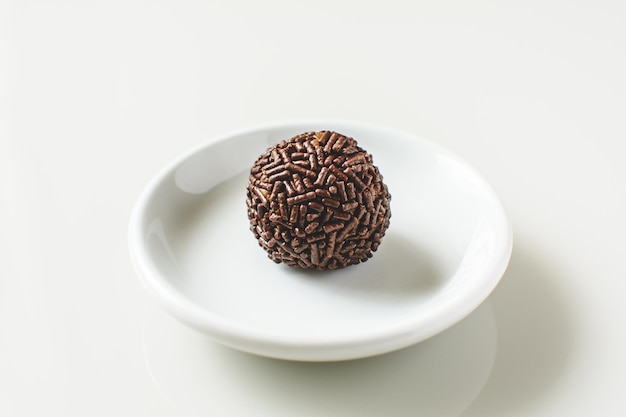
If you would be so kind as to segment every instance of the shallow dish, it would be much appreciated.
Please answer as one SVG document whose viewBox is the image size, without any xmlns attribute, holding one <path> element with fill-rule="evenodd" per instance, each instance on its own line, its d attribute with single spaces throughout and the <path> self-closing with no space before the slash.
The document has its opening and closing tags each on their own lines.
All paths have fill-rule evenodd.
<svg viewBox="0 0 626 417">
<path fill-rule="evenodd" d="M 157 302 L 176 318 L 226 345 L 259 355 L 292 360 L 323 361 L 354 359 L 393 351 L 421 341 L 440 332 L 461 320 L 481 304 L 497 284 L 506 268 L 512 249 L 511 227 L 499 198 L 489 184 L 461 159 L 434 143 L 405 132 L 358 123 L 335 121 L 296 121 L 265 125 L 222 135 L 183 155 L 160 171 L 142 193 L 132 214 L 129 231 L 130 251 L 138 275 Z M 374 257 L 362 264 L 331 272 L 308 272 L 273 263 L 258 245 L 249 229 L 245 203 L 247 174 L 254 161 L 266 148 L 300 133 L 315 130 L 334 130 L 356 139 L 372 156 L 391 192 L 391 225 Z"/>
</svg>

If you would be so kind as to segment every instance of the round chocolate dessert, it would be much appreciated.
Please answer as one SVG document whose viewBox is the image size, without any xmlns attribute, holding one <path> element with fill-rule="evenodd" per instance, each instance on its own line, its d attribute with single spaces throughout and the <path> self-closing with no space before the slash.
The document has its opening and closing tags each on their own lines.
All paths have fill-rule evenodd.
<svg viewBox="0 0 626 417">
<path fill-rule="evenodd" d="M 247 204 L 250 227 L 260 245 L 274 262 L 307 269 L 326 270 L 337 269 L 366 261 L 378 247 L 390 223 L 390 195 L 377 167 L 373 165 L 372 156 L 360 147 L 354 139 L 331 131 L 303 133 L 270 148 L 256 160 L 251 170 L 247 190 Z"/>
</svg>

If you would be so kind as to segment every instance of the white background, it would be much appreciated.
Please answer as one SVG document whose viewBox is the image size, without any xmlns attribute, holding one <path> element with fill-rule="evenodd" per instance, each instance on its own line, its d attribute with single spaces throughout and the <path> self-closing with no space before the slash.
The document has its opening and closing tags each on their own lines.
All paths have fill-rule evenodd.
<svg viewBox="0 0 626 417">
<path fill-rule="evenodd" d="M 626 302 L 626 163 L 626 5 L 619 1 L 300 1 L 0 1 L 0 416 L 167 416 L 200 414 L 217 416 L 376 415 L 551 416 L 626 415 Z M 428 137 L 465 158 L 495 186 L 509 212 L 517 239 L 509 270 L 482 310 L 423 346 L 384 358 L 333 365 L 288 364 L 234 353 L 210 344 L 161 313 L 140 285 L 129 262 L 126 240 L 129 213 L 144 184 L 169 160 L 217 134 L 258 123 L 293 118 L 340 118 L 385 125 Z M 487 346 L 492 348 L 482 370 L 472 369 L 472 358 Z M 464 380 L 471 372 L 481 384 L 465 388 L 441 382 Z M 389 370 L 391 365 L 416 372 L 395 378 Z M 410 366 L 421 354 L 431 358 L 430 365 Z M 435 387 L 419 402 L 417 387 Z M 451 365 L 447 354 L 452 348 L 461 360 Z"/>
</svg>

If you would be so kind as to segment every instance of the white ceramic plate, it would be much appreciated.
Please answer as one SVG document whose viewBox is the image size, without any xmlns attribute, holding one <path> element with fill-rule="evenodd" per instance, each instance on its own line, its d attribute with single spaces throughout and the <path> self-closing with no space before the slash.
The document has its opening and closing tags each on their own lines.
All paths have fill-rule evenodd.
<svg viewBox="0 0 626 417">
<path fill-rule="evenodd" d="M 361 358 L 400 349 L 433 336 L 464 318 L 484 300 L 497 284 L 507 266 L 512 247 L 512 231 L 501 202 L 489 184 L 463 161 L 438 145 L 405 132 L 358 123 L 331 121 L 303 121 L 271 124 L 223 135 L 185 154 L 166 167 L 152 180 L 138 200 L 130 222 L 130 251 L 138 274 L 149 291 L 164 308 L 181 321 L 232 347 L 260 355 L 293 360 L 325 361 Z M 391 225 L 374 257 L 365 263 L 328 273 L 308 272 L 273 263 L 259 246 L 249 230 L 245 201 L 247 174 L 254 161 L 266 148 L 300 133 L 315 130 L 333 130 L 355 138 L 363 148 L 371 153 L 391 192 Z"/>
</svg>

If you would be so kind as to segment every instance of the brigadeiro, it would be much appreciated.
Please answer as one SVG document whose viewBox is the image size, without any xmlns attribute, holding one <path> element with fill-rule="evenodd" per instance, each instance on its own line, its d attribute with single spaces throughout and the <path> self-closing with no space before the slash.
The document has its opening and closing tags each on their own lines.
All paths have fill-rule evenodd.
<svg viewBox="0 0 626 417">
<path fill-rule="evenodd" d="M 342 268 L 368 260 L 377 249 L 390 223 L 390 194 L 377 167 L 373 163 L 372 156 L 359 146 L 355 139 L 330 130 L 304 133 L 283 141 L 267 150 L 256 161 L 251 169 L 247 189 L 247 204 L 250 228 L 260 245 L 274 262 L 305 269 L 330 270 Z"/>
</svg>

